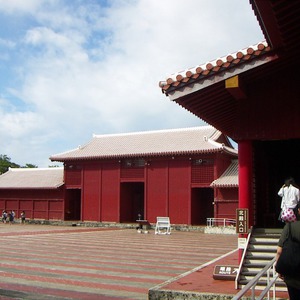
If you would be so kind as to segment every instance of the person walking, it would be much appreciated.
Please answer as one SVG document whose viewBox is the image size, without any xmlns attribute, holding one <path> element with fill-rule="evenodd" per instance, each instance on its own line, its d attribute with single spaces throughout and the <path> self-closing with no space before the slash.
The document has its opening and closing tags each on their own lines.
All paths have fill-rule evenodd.
<svg viewBox="0 0 300 300">
<path fill-rule="evenodd" d="M 14 223 L 15 219 L 15 212 L 13 209 L 11 212 L 11 222 Z"/>
<path fill-rule="evenodd" d="M 290 234 L 291 234 L 294 240 L 300 244 L 300 204 L 298 204 L 296 208 L 296 213 L 297 221 L 291 223 L 287 223 L 283 229 L 281 236 L 279 240 L 277 249 L 276 258 L 276 263 L 282 253 L 285 242 L 288 240 Z M 300 298 L 300 270 L 294 275 L 287 275 L 279 274 L 279 277 L 284 280 L 287 286 L 288 291 L 290 300 L 299 300 Z M 292 232 L 289 232 L 289 228 L 290 230 Z M 300 256 L 300 252 L 298 255 Z"/>
<path fill-rule="evenodd" d="M 284 184 L 280 189 L 278 193 L 279 196 L 282 197 L 281 206 L 281 212 L 279 218 L 283 220 L 283 221 L 287 221 L 287 219 L 282 218 L 282 213 L 287 214 L 287 212 L 291 212 L 289 213 L 292 214 L 296 212 L 294 210 L 299 202 L 300 198 L 300 193 L 299 189 L 296 185 L 294 180 L 291 176 L 290 178 L 286 179 Z M 291 221 L 295 220 L 295 216 L 293 214 L 292 216 L 289 221 Z"/>
<path fill-rule="evenodd" d="M 2 215 L 2 222 L 5 223 L 6 223 L 7 219 L 7 214 L 6 210 L 3 210 Z"/>
<path fill-rule="evenodd" d="M 24 209 L 21 213 L 21 223 L 24 224 L 25 224 L 26 217 Z"/>
</svg>

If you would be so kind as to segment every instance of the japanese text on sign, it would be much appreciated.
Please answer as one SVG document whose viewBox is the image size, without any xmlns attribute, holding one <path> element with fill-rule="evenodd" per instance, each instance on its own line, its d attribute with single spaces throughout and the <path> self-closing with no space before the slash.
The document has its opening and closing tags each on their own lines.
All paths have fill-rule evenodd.
<svg viewBox="0 0 300 300">
<path fill-rule="evenodd" d="M 230 280 L 234 281 L 238 272 L 238 266 L 227 266 L 221 265 L 223 266 L 218 265 L 216 267 L 215 265 L 213 276 L 214 279 L 223 280 Z"/>
<path fill-rule="evenodd" d="M 242 234 L 248 233 L 248 209 L 237 209 L 236 212 L 236 232 Z"/>
<path fill-rule="evenodd" d="M 219 273 L 220 274 L 227 275 L 236 274 L 238 269 L 237 267 L 225 266 L 220 266 Z"/>
</svg>

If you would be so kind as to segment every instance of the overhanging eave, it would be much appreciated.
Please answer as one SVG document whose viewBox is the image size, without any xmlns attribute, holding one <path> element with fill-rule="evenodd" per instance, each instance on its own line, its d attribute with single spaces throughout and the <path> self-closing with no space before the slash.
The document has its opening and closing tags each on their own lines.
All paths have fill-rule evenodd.
<svg viewBox="0 0 300 300">
<path fill-rule="evenodd" d="M 199 91 L 203 89 L 208 88 L 216 84 L 232 77 L 246 72 L 268 63 L 277 59 L 279 57 L 275 54 L 271 55 L 268 55 L 260 57 L 255 60 L 250 61 L 249 63 L 245 64 L 238 65 L 228 70 L 220 72 L 214 75 L 207 78 L 202 78 L 204 79 L 198 81 L 192 82 L 187 85 L 182 84 L 180 87 L 180 85 L 175 88 L 171 89 L 171 87 L 166 93 L 170 100 L 173 101 L 180 98 Z M 225 88 L 225 82 L 224 84 L 224 90 Z"/>
</svg>

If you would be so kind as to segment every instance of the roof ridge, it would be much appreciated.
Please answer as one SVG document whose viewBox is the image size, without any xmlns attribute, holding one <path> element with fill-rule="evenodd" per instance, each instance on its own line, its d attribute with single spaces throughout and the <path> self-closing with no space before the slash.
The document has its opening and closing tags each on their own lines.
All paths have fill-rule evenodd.
<svg viewBox="0 0 300 300">
<path fill-rule="evenodd" d="M 223 148 L 225 145 L 222 143 L 216 141 L 209 138 L 208 141 L 210 143 L 215 146 L 219 148 Z"/>
<path fill-rule="evenodd" d="M 217 129 L 210 125 L 205 125 L 203 126 L 190 127 L 180 128 L 175 128 L 156 130 L 152 130 L 146 131 L 148 130 L 142 131 L 130 132 L 122 133 L 102 134 L 93 134 L 93 138 L 98 138 L 118 136 L 127 136 L 140 135 L 158 133 L 177 132 L 181 132 L 197 130 L 202 129 L 200 130 L 215 129 L 213 130 L 218 131 Z"/>
<path fill-rule="evenodd" d="M 63 167 L 57 167 L 41 168 L 13 168 L 9 167 L 9 171 L 15 172 L 26 171 L 39 171 L 56 170 L 63 170 Z"/>
<path fill-rule="evenodd" d="M 237 156 L 237 151 L 226 147 L 218 142 L 214 142 L 222 133 L 210 124 L 206 126 L 190 127 L 185 128 L 149 131 L 101 135 L 94 135 L 92 139 L 85 145 L 74 150 L 68 151 L 62 154 L 53 155 L 49 158 L 53 161 L 66 161 L 84 159 L 106 159 L 126 157 L 143 156 L 181 155 L 188 154 L 207 153 L 211 153 L 223 151 L 231 155 Z"/>
</svg>

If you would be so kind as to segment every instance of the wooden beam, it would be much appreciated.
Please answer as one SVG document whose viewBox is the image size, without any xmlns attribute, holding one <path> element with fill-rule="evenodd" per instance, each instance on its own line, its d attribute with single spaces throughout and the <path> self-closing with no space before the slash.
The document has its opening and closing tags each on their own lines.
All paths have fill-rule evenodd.
<svg viewBox="0 0 300 300">
<path fill-rule="evenodd" d="M 230 94 L 237 100 L 244 99 L 246 98 L 246 94 L 244 91 L 242 87 L 242 85 L 239 79 L 239 75 L 236 75 L 225 80 L 225 87 Z"/>
</svg>

